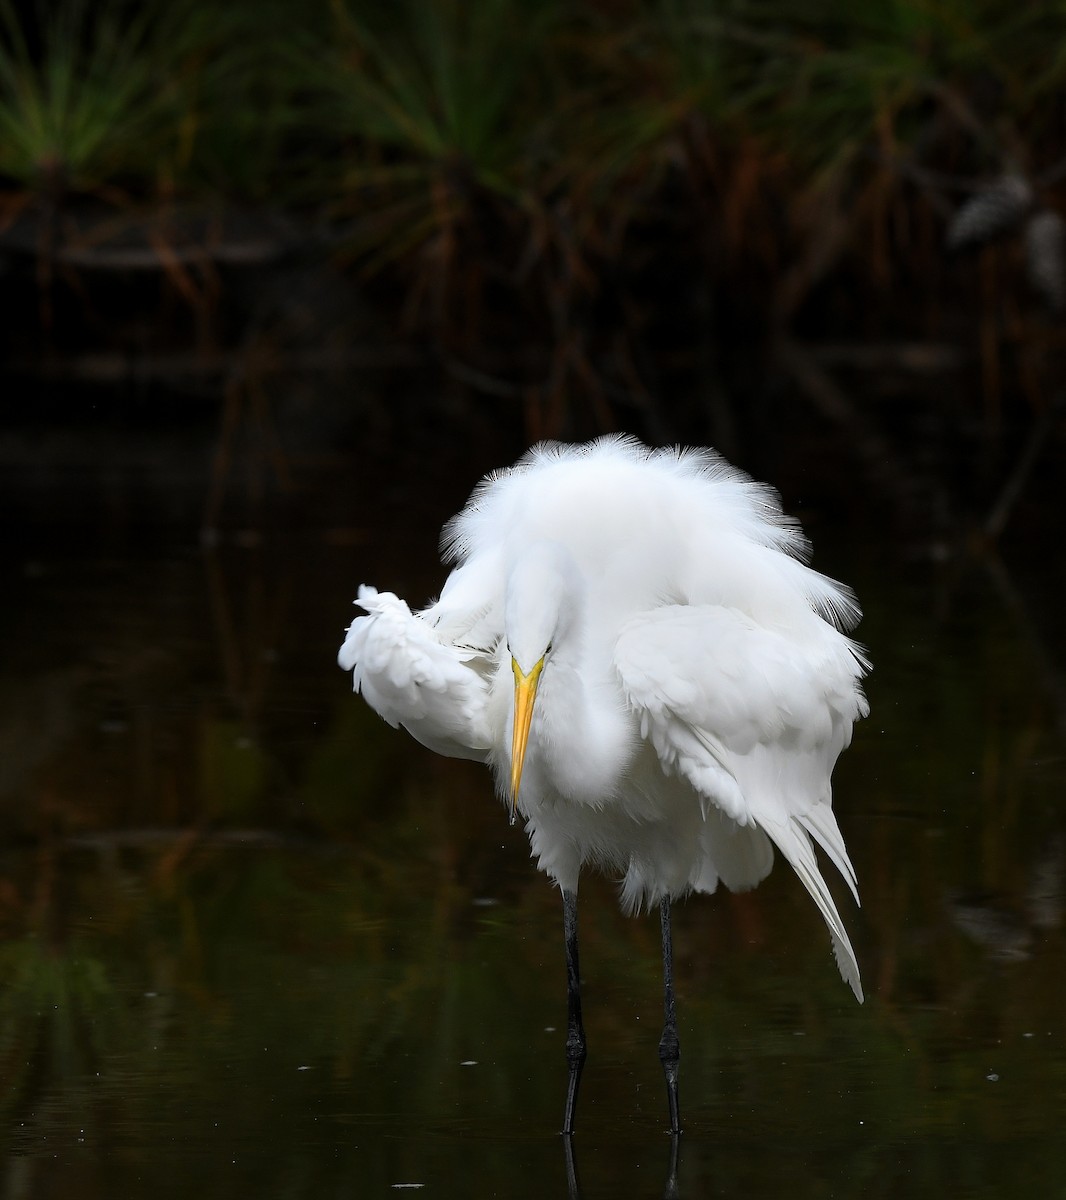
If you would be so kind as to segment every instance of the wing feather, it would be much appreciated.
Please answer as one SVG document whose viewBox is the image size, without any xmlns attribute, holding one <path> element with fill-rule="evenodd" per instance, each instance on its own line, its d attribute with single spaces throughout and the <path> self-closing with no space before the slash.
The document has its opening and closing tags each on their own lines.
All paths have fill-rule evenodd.
<svg viewBox="0 0 1066 1200">
<path fill-rule="evenodd" d="M 849 742 L 854 721 L 868 711 L 859 684 L 865 663 L 856 645 L 812 611 L 810 621 L 785 629 L 766 628 L 738 610 L 710 605 L 668 605 L 638 615 L 625 624 L 615 646 L 615 663 L 627 701 L 639 716 L 642 732 L 652 743 L 666 771 L 687 779 L 705 808 L 712 803 L 740 825 L 756 825 L 772 839 L 807 888 L 827 924 L 841 974 L 862 1000 L 857 961 L 834 901 L 818 867 L 813 841 L 819 844 L 858 900 L 855 874 L 831 807 L 830 776 L 838 755 Z"/>
<path fill-rule="evenodd" d="M 408 605 L 395 594 L 364 586 L 359 589 L 357 602 L 367 613 L 352 622 L 338 655 L 339 666 L 353 672 L 353 687 L 393 728 L 401 725 L 424 745 L 446 756 L 485 761 L 491 742 L 487 716 L 488 664 L 476 651 L 443 641 L 433 626 L 409 610 Z"/>
</svg>

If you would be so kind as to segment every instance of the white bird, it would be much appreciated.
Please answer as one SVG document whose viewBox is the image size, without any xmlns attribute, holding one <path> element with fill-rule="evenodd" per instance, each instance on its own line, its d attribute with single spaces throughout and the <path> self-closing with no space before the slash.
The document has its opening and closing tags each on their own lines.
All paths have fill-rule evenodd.
<svg viewBox="0 0 1066 1200">
<path fill-rule="evenodd" d="M 710 450 L 648 449 L 632 438 L 611 436 L 583 445 L 539 444 L 511 468 L 488 475 L 442 532 L 442 557 L 455 565 L 437 602 L 415 614 L 394 594 L 360 586 L 357 602 L 367 613 L 353 620 L 339 654 L 340 667 L 353 671 L 354 687 L 384 719 L 438 753 L 487 762 L 500 795 L 523 820 L 538 866 L 562 889 L 568 984 L 568 1081 L 563 1131 L 571 1134 L 586 1044 L 581 1018 L 575 901 L 581 868 L 591 866 L 619 878 L 621 906 L 629 913 L 660 906 L 666 1019 L 661 1044 L 672 1132 L 680 1130 L 677 1094 L 678 1047 L 672 974 L 670 901 L 689 892 L 752 889 L 770 872 L 775 845 L 799 875 L 827 924 L 840 973 L 863 1000 L 856 956 L 815 856 L 815 842 L 843 876 L 857 902 L 856 877 L 832 810 L 830 774 L 856 720 L 869 710 L 859 682 L 869 665 L 862 649 L 845 635 L 862 614 L 851 591 L 804 565 L 810 546 L 771 488 L 755 481 Z"/>
</svg>

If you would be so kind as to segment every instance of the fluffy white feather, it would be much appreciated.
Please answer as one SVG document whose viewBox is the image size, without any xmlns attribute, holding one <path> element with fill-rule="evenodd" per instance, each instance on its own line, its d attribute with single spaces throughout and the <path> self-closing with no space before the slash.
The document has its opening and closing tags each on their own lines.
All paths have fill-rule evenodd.
<svg viewBox="0 0 1066 1200">
<path fill-rule="evenodd" d="M 798 874 L 825 919 L 843 976 L 862 999 L 856 958 L 814 853 L 817 842 L 857 896 L 855 876 L 831 807 L 830 772 L 867 706 L 859 684 L 868 662 L 845 633 L 860 616 L 853 594 L 805 565 L 809 547 L 797 525 L 782 513 L 776 494 L 707 450 L 649 450 L 630 438 L 609 437 L 581 446 L 541 445 L 512 468 L 487 477 L 443 533 L 443 556 L 455 565 L 438 602 L 415 615 L 394 595 L 361 588 L 358 602 L 368 613 L 352 623 L 338 661 L 353 672 L 354 686 L 383 717 L 441 753 L 488 761 L 503 797 L 510 787 L 515 707 L 512 660 L 526 673 L 541 665 L 517 800 L 539 866 L 566 890 L 575 891 L 582 867 L 595 866 L 619 877 L 623 907 L 631 911 L 688 891 L 753 887 L 769 872 L 775 843 Z"/>
</svg>

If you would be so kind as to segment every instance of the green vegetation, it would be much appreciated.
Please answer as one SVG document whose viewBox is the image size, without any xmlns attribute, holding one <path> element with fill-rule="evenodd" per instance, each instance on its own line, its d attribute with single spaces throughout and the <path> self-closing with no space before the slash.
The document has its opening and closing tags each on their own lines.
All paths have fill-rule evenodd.
<svg viewBox="0 0 1066 1200">
<path fill-rule="evenodd" d="M 79 0 L 43 13 L 38 31 L 39 47 L 32 49 L 15 8 L 7 2 L 0 9 L 0 169 L 12 186 L 52 193 L 69 190 L 85 192 L 112 187 L 129 178 L 153 180 L 155 156 L 165 153 L 166 138 L 176 136 L 180 114 L 170 106 L 167 85 L 159 76 L 162 28 L 147 12 L 124 26 L 114 4 L 94 9 Z"/>
<path fill-rule="evenodd" d="M 935 393 L 951 369 L 987 445 L 1054 406 L 1062 367 L 1046 336 L 1047 320 L 1066 305 L 1066 224 L 1060 214 L 1066 58 L 1060 5 L 989 0 L 884 0 L 858 6 L 835 0 L 583 0 L 486 0 L 482 3 L 352 0 L 210 6 L 199 0 L 140 6 L 121 0 L 59 0 L 33 17 L 0 0 L 0 218 L 0 246 L 35 258 L 42 326 L 52 328 L 56 268 L 125 270 L 139 245 L 139 268 L 155 264 L 196 314 L 199 344 L 226 341 L 216 324 L 217 262 L 275 261 L 294 248 L 329 253 L 401 337 L 415 336 L 455 378 L 520 405 L 526 434 L 582 433 L 622 424 L 656 437 L 699 436 L 738 454 L 744 414 L 729 397 L 779 391 L 781 378 L 825 418 L 844 427 L 868 463 L 886 460 L 884 440 L 870 435 L 849 394 L 800 343 L 879 341 L 879 360 L 853 359 L 859 372 L 894 373 Z M 917 342 L 930 348 L 920 361 L 907 351 Z"/>
<path fill-rule="evenodd" d="M 457 1 L 235 4 L 222 11 L 194 0 L 146 6 L 66 0 L 39 8 L 36 21 L 5 0 L 0 9 L 0 169 L 7 195 L 44 187 L 99 194 L 113 188 L 142 201 L 220 191 L 240 200 L 250 188 L 291 206 L 379 214 L 378 234 L 399 252 L 439 233 L 488 198 L 533 230 L 546 211 L 566 205 L 577 228 L 598 227 L 597 206 L 632 212 L 657 199 L 666 175 L 713 176 L 722 191 L 775 179 L 783 202 L 802 183 L 853 167 L 861 181 L 906 163 L 940 169 L 997 172 L 1023 154 L 1035 169 L 1058 142 L 1056 101 L 1066 80 L 1066 53 L 1048 31 L 1053 9 L 998 0 L 887 0 L 861 7 L 825 0 L 796 5 L 765 0 L 634 0 L 614 5 L 537 0 L 489 0 L 473 7 Z"/>
</svg>

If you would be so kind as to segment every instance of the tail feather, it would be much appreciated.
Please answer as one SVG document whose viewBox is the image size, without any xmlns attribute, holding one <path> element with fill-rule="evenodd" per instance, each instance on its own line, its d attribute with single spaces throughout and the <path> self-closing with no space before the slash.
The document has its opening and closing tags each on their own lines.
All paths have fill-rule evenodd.
<svg viewBox="0 0 1066 1200">
<path fill-rule="evenodd" d="M 855 870 L 848 854 L 834 814 L 828 803 L 814 805 L 810 810 L 797 818 L 808 833 L 812 835 L 832 862 L 848 885 L 856 904 L 860 904 Z"/>
<path fill-rule="evenodd" d="M 864 998 L 856 957 L 834 901 L 818 866 L 811 839 L 805 828 L 790 820 L 787 824 L 764 820 L 760 822 L 805 886 L 821 913 L 829 930 L 837 964 L 843 979 L 849 984 L 860 1004 Z"/>
</svg>

